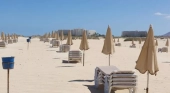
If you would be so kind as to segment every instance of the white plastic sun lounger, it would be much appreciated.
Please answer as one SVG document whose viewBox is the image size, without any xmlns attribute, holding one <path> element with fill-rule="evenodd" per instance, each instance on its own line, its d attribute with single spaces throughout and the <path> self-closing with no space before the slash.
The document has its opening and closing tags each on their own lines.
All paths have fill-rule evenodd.
<svg viewBox="0 0 170 93">
<path fill-rule="evenodd" d="M 134 93 L 136 92 L 137 80 L 137 76 L 133 74 L 135 73 L 132 71 L 120 71 L 117 67 L 113 66 L 103 66 L 101 67 L 96 67 L 95 71 L 95 75 L 94 79 L 95 83 L 95 87 L 98 88 L 99 85 L 102 84 L 104 85 L 104 93 L 110 93 L 111 91 L 112 90 L 117 91 L 115 90 L 129 89 L 129 93 Z"/>
<path fill-rule="evenodd" d="M 59 48 L 61 52 L 66 52 L 70 51 L 70 45 L 64 44 L 62 46 L 61 44 Z"/>
<path fill-rule="evenodd" d="M 136 45 L 134 44 L 129 47 L 131 48 L 136 48 Z"/>
<path fill-rule="evenodd" d="M 13 43 L 17 43 L 17 40 L 15 39 L 13 39 Z"/>
<path fill-rule="evenodd" d="M 69 51 L 68 56 L 68 62 L 71 60 L 76 61 L 80 61 L 80 63 L 82 59 L 82 55 L 81 51 L 77 50 L 71 50 L 73 51 Z"/>
<path fill-rule="evenodd" d="M 44 43 L 47 42 L 49 42 L 49 39 L 48 38 L 44 38 Z"/>
<path fill-rule="evenodd" d="M 121 43 L 116 43 L 115 46 L 121 46 Z"/>
<path fill-rule="evenodd" d="M 60 45 L 60 41 L 56 40 L 53 40 L 52 43 L 52 47 L 58 47 Z"/>
<path fill-rule="evenodd" d="M 8 44 L 12 44 L 13 42 L 12 38 L 11 40 L 10 38 L 8 41 Z"/>
<path fill-rule="evenodd" d="M 6 43 L 3 41 L 0 42 L 0 47 L 6 47 Z"/>
</svg>

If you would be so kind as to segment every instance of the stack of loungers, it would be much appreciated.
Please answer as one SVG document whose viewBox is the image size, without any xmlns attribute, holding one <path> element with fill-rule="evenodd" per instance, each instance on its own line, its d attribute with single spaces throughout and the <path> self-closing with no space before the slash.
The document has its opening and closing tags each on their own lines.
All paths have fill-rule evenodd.
<svg viewBox="0 0 170 93">
<path fill-rule="evenodd" d="M 70 52 L 69 50 L 68 57 L 68 62 L 71 61 L 77 61 L 81 62 L 82 58 L 82 54 L 81 51 L 77 50 L 71 50 Z"/>
<path fill-rule="evenodd" d="M 110 93 L 112 89 L 113 90 L 115 91 L 118 90 L 125 89 L 129 89 L 129 93 L 135 93 L 137 84 L 137 77 L 134 73 L 133 71 L 120 71 L 117 67 L 113 66 L 103 66 L 99 67 L 96 67 L 95 71 L 95 75 L 94 79 L 95 83 L 95 87 L 98 88 L 99 85 L 103 84 L 104 86 L 104 93 Z"/>
<path fill-rule="evenodd" d="M 60 51 L 62 52 L 66 52 L 70 51 L 70 45 L 64 44 L 62 45 L 60 45 Z"/>
<path fill-rule="evenodd" d="M 0 41 L 0 47 L 6 47 L 6 43 L 4 41 Z"/>
<path fill-rule="evenodd" d="M 58 47 L 60 45 L 60 41 L 56 40 L 52 40 L 52 47 Z"/>
</svg>

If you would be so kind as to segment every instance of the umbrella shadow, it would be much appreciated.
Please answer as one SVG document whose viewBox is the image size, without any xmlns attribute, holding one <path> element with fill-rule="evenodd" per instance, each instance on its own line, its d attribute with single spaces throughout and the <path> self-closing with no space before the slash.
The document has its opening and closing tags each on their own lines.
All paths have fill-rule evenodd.
<svg viewBox="0 0 170 93">
<path fill-rule="evenodd" d="M 94 85 L 83 85 L 85 86 L 89 89 L 90 93 L 104 93 L 104 87 L 105 86 L 101 85 L 97 88 L 96 89 Z M 115 92 L 110 92 L 113 93 Z"/>
<path fill-rule="evenodd" d="M 73 66 L 56 66 L 59 67 L 75 67 Z"/>
<path fill-rule="evenodd" d="M 164 63 L 170 63 L 170 62 L 161 62 Z"/>
<path fill-rule="evenodd" d="M 55 59 L 61 59 L 59 58 L 52 58 Z"/>
<path fill-rule="evenodd" d="M 50 46 L 50 48 L 59 48 L 56 46 Z"/>
<path fill-rule="evenodd" d="M 62 63 L 68 63 L 69 64 L 69 63 L 73 64 L 77 64 L 79 62 L 77 61 L 70 61 L 68 62 L 68 60 L 62 60 Z"/>
<path fill-rule="evenodd" d="M 95 80 L 71 80 L 68 82 L 93 82 Z"/>
<path fill-rule="evenodd" d="M 65 53 L 67 52 L 57 51 L 55 52 L 60 53 Z"/>
<path fill-rule="evenodd" d="M 45 50 L 48 51 L 57 51 L 55 50 Z"/>
</svg>

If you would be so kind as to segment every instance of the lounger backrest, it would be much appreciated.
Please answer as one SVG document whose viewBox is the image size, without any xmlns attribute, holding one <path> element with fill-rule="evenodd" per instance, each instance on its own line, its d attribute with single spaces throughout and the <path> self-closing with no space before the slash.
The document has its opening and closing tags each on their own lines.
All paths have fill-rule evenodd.
<svg viewBox="0 0 170 93">
<path fill-rule="evenodd" d="M 69 51 L 69 57 L 82 57 L 82 55 L 81 51 Z"/>
<path fill-rule="evenodd" d="M 168 52 L 168 48 L 167 47 L 163 47 L 162 50 L 162 52 Z"/>
<path fill-rule="evenodd" d="M 136 86 L 137 84 L 137 75 L 135 75 L 133 71 L 119 71 L 115 73 L 113 73 L 111 74 L 109 78 L 108 76 L 108 79 L 112 85 L 122 85 L 127 86 L 125 85 L 130 86 Z"/>
<path fill-rule="evenodd" d="M 0 42 L 0 47 L 5 47 L 6 45 L 4 41 Z"/>
</svg>

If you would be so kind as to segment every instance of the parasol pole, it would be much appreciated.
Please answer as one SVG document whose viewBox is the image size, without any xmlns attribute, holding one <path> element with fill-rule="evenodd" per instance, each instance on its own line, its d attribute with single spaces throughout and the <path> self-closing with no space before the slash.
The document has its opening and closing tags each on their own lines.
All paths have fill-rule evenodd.
<svg viewBox="0 0 170 93">
<path fill-rule="evenodd" d="M 84 67 L 84 62 L 85 50 L 83 50 L 83 65 Z"/>
<path fill-rule="evenodd" d="M 110 53 L 109 55 L 109 67 L 110 65 Z"/>
<path fill-rule="evenodd" d="M 149 89 L 149 72 L 147 72 L 147 84 L 146 93 L 148 93 Z"/>
<path fill-rule="evenodd" d="M 9 68 L 7 71 L 7 93 L 9 93 Z"/>
</svg>

